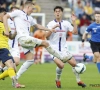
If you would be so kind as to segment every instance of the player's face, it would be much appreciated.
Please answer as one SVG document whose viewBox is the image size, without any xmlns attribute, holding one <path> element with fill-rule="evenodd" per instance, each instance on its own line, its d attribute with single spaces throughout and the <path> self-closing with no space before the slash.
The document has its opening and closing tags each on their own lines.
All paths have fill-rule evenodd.
<svg viewBox="0 0 100 90">
<path fill-rule="evenodd" d="M 63 13 L 60 9 L 56 9 L 54 12 L 54 14 L 56 18 L 57 19 L 61 19 L 62 17 L 62 13 Z"/>
<path fill-rule="evenodd" d="M 35 5 L 30 5 L 28 8 L 28 15 L 29 15 L 33 12 L 34 6 Z"/>
<path fill-rule="evenodd" d="M 98 23 L 100 23 L 100 14 L 95 14 L 95 21 Z"/>
</svg>

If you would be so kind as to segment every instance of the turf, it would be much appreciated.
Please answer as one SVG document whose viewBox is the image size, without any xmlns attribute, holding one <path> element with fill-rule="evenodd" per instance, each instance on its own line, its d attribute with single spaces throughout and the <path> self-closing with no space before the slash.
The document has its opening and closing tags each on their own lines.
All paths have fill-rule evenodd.
<svg viewBox="0 0 100 90">
<path fill-rule="evenodd" d="M 22 76 L 22 77 L 19 78 L 19 82 L 26 85 L 26 88 L 19 88 L 19 90 L 57 90 L 59 89 L 55 87 L 55 71 L 56 65 L 53 63 L 45 63 L 47 64 L 35 65 L 31 66 Z M 100 75 L 97 70 L 97 68 L 95 64 L 86 64 L 87 69 L 85 70 L 87 71 L 83 73 L 85 74 L 81 74 L 81 78 L 87 85 L 87 87 L 86 88 L 82 88 L 77 85 L 74 74 L 72 72 L 71 66 L 67 64 L 65 64 L 65 67 L 63 71 L 61 80 L 62 88 L 59 90 L 84 90 L 82 89 L 87 90 L 100 90 Z M 14 88 L 11 86 L 11 82 L 10 78 L 6 78 L 5 80 L 1 80 L 0 83 L 0 90 L 16 90 L 16 88 Z M 98 83 L 98 87 L 96 86 Z"/>
</svg>

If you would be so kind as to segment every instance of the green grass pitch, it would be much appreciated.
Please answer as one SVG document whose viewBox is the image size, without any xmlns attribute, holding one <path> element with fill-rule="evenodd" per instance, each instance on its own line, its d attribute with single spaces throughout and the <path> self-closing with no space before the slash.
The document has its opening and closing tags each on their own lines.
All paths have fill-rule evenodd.
<svg viewBox="0 0 100 90">
<path fill-rule="evenodd" d="M 25 84 L 27 86 L 24 88 L 20 88 L 17 90 L 58 90 L 58 88 L 56 88 L 55 83 L 55 75 L 56 65 L 53 63 L 46 63 L 44 64 L 39 65 L 34 65 L 29 68 L 19 79 L 19 81 L 21 84 Z M 62 88 L 59 90 L 84 90 L 82 89 L 87 90 L 100 90 L 100 75 L 97 70 L 97 68 L 95 64 L 86 64 L 87 70 L 86 68 L 86 72 L 83 72 L 85 73 L 80 75 L 83 82 L 84 81 L 87 85 L 87 87 L 86 88 L 82 88 L 77 85 L 75 77 L 73 73 L 72 72 L 71 66 L 69 64 L 65 64 L 65 67 L 62 74 L 61 80 Z M 6 78 L 5 80 L 0 80 L 0 90 L 16 90 L 16 88 L 14 88 L 11 86 L 11 82 L 10 78 Z M 90 85 L 94 85 L 93 87 Z M 98 85 L 98 86 L 95 85 L 99 84 Z"/>
</svg>

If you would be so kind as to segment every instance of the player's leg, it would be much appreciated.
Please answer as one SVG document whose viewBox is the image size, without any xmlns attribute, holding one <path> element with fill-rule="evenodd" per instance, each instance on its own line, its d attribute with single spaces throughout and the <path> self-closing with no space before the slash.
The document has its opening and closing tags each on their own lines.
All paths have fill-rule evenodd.
<svg viewBox="0 0 100 90">
<path fill-rule="evenodd" d="M 74 68 L 76 65 L 77 64 L 75 59 L 73 58 L 71 53 L 66 49 L 68 48 L 64 48 L 63 52 L 62 50 L 60 54 L 65 56 L 66 57 L 66 61 L 65 59 L 61 61 L 65 62 L 64 63 L 68 62 L 72 67 L 73 73 L 75 74 L 78 85 L 83 87 L 87 86 L 85 84 L 81 82 L 79 74 L 76 72 Z"/>
<path fill-rule="evenodd" d="M 32 64 L 33 66 L 34 61 L 34 57 L 33 53 L 29 50 L 24 48 L 23 51 L 24 49 L 24 53 L 26 57 L 26 60 L 21 66 L 17 73 L 16 79 L 20 79 L 19 78 Z"/>
<path fill-rule="evenodd" d="M 15 65 L 18 66 L 20 62 L 20 52 L 18 47 L 13 47 L 15 48 L 11 48 L 10 51 L 11 54 L 15 62 Z M 8 69 L 6 65 L 4 68 L 3 66 L 3 69 L 4 71 Z"/>
<path fill-rule="evenodd" d="M 76 71 L 74 67 L 75 67 L 77 63 L 76 62 L 76 61 L 73 57 L 67 62 L 72 66 L 72 70 L 75 75 L 77 83 L 79 86 L 86 87 L 86 85 L 81 81 L 80 76 Z"/>
<path fill-rule="evenodd" d="M 41 45 L 46 48 L 47 51 L 54 56 L 60 59 L 63 59 L 63 57 L 59 55 L 59 53 L 52 49 L 52 48 L 46 40 L 42 40 L 29 36 L 27 37 L 21 37 L 19 40 L 20 45 L 25 48 L 33 48 L 37 45 Z"/>
<path fill-rule="evenodd" d="M 42 55 L 43 49 L 42 47 L 39 47 L 38 54 L 38 63 L 41 64 Z"/>
<path fill-rule="evenodd" d="M 34 63 L 37 64 L 39 63 L 39 47 L 36 47 L 35 50 L 35 59 Z"/>
<path fill-rule="evenodd" d="M 100 74 L 100 53 L 98 52 L 94 52 L 94 56 L 96 60 L 96 64 L 99 72 Z"/>
<path fill-rule="evenodd" d="M 17 83 L 16 79 L 16 75 L 15 72 L 16 66 L 14 65 L 14 61 L 9 51 L 7 50 L 9 49 L 2 49 L 2 51 L 1 49 L 2 53 L 0 53 L 0 57 L 1 55 L 0 59 L 3 61 L 1 62 L 9 68 L 6 70 L 1 74 L 0 75 L 0 79 L 4 78 L 8 76 L 11 78 L 13 83 L 14 83 L 14 87 L 16 88 L 23 87 L 21 85 Z"/>
<path fill-rule="evenodd" d="M 83 55 L 83 59 L 84 63 L 88 58 L 88 60 L 93 61 L 94 59 L 94 57 L 90 55 L 87 55 L 85 52 Z"/>
<path fill-rule="evenodd" d="M 64 67 L 64 63 L 60 60 L 55 57 L 54 60 L 54 61 L 56 64 L 57 65 L 56 70 L 56 86 L 57 88 L 61 88 L 61 77 L 62 71 Z"/>
<path fill-rule="evenodd" d="M 91 41 L 90 43 L 92 51 L 94 55 L 95 60 L 96 62 L 97 68 L 100 74 L 100 43 L 98 43 Z"/>
</svg>

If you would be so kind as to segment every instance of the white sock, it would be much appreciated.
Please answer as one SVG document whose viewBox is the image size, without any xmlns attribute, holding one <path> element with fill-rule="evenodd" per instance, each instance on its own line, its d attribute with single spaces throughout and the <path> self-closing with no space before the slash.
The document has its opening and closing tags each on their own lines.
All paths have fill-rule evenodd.
<svg viewBox="0 0 100 90">
<path fill-rule="evenodd" d="M 75 68 L 73 66 L 72 70 L 76 77 L 76 81 L 78 82 L 81 81 L 80 78 L 79 74 L 75 71 Z"/>
<path fill-rule="evenodd" d="M 60 57 L 60 53 L 59 55 L 55 50 L 53 50 L 51 46 L 48 46 L 46 49 L 47 51 L 55 57 L 57 57 L 57 58 L 62 60 L 61 55 Z"/>
<path fill-rule="evenodd" d="M 23 64 L 20 68 L 16 75 L 16 79 L 18 79 L 29 67 L 33 64 L 34 60 L 27 60 L 27 61 L 23 63 Z"/>
<path fill-rule="evenodd" d="M 3 68 L 0 66 L 0 72 L 1 72 Z"/>
<path fill-rule="evenodd" d="M 60 80 L 61 75 L 62 73 L 62 69 L 61 69 L 58 67 L 56 67 L 56 80 Z"/>
<path fill-rule="evenodd" d="M 3 69 L 4 71 L 8 69 L 8 67 L 6 65 Z"/>
</svg>

